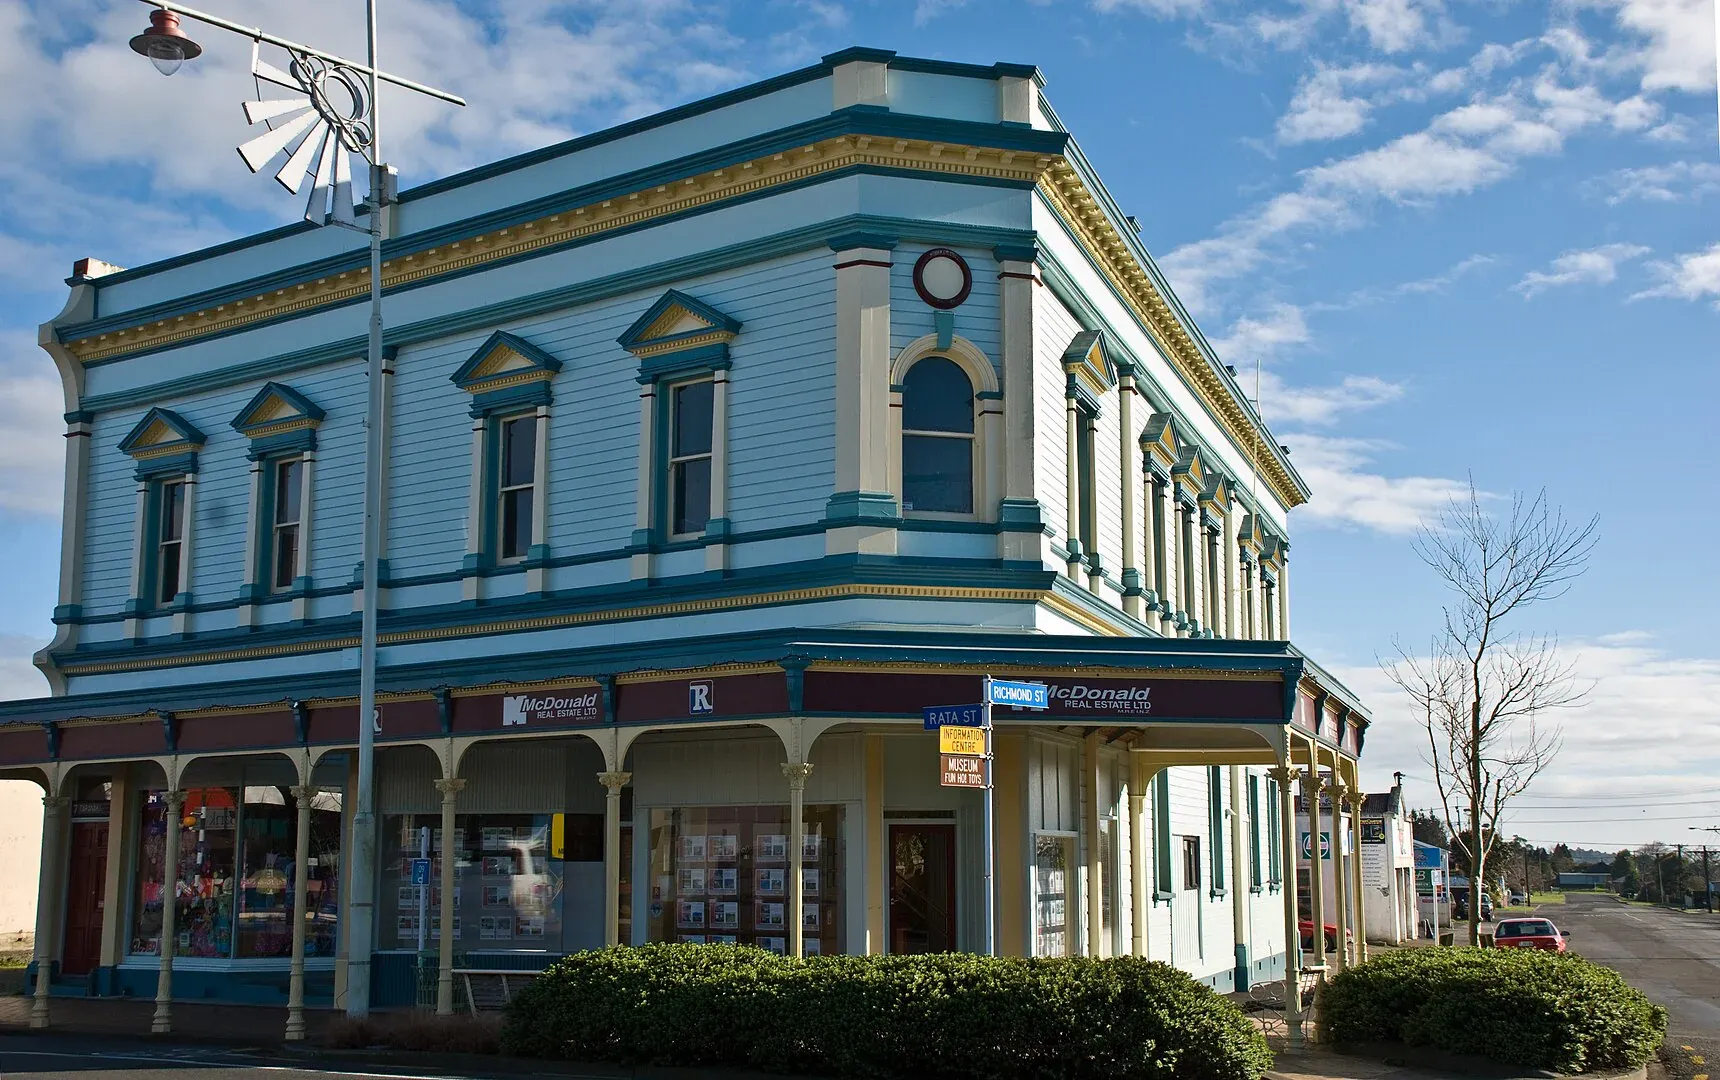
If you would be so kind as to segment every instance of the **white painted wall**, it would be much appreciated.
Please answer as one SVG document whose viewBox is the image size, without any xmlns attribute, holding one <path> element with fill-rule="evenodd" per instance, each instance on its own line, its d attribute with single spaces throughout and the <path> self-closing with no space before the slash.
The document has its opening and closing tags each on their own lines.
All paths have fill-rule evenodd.
<svg viewBox="0 0 1720 1080">
<path fill-rule="evenodd" d="M 34 931 L 39 870 L 42 820 L 41 788 L 33 782 L 18 780 L 0 780 L 0 950 L 12 948 L 21 934 L 28 938 Z"/>
</svg>

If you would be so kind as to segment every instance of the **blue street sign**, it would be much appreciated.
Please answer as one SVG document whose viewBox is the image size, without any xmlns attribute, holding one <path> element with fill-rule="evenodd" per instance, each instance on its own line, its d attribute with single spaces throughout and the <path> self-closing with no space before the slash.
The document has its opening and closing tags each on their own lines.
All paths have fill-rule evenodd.
<svg viewBox="0 0 1720 1080">
<path fill-rule="evenodd" d="M 980 704 L 924 707 L 922 711 L 925 730 L 935 730 L 944 726 L 981 726 L 983 722 L 982 714 L 984 706 Z"/>
<path fill-rule="evenodd" d="M 1045 710 L 1049 707 L 1048 686 L 1043 683 L 990 680 L 990 702 L 995 705 L 1004 705 L 1027 709 Z"/>
<path fill-rule="evenodd" d="M 411 884 L 415 886 L 426 886 L 430 884 L 431 872 L 431 860 L 427 858 L 413 858 L 411 862 Z"/>
</svg>

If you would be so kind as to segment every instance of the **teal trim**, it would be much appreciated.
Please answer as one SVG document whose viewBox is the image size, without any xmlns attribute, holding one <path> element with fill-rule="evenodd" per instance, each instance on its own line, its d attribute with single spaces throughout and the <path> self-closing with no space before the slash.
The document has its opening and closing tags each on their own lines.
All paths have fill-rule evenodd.
<svg viewBox="0 0 1720 1080">
<path fill-rule="evenodd" d="M 1234 948 L 1235 958 L 1233 980 L 1233 992 L 1246 992 L 1250 987 L 1250 972 L 1249 945 L 1245 942 L 1235 944 Z"/>
<path fill-rule="evenodd" d="M 553 403 L 553 389 L 549 379 L 538 379 L 533 381 L 484 392 L 474 394 L 468 412 L 473 419 L 495 416 L 502 413 L 524 413 Z"/>
<path fill-rule="evenodd" d="M 263 386 L 231 422 L 230 426 L 242 435 L 250 437 L 255 430 L 296 418 L 319 422 L 325 418 L 324 411 L 299 392 L 285 385 L 271 381 Z M 288 416 L 276 416 L 260 422 L 255 419 L 257 412 L 271 400 L 278 400 L 288 406 L 294 415 Z"/>
<path fill-rule="evenodd" d="M 849 491 L 834 494 L 828 499 L 825 520 L 828 525 L 874 524 L 899 524 L 903 518 L 893 494 L 882 492 Z"/>
<path fill-rule="evenodd" d="M 811 143 L 846 135 L 913 139 L 984 146 L 1033 154 L 1058 154 L 1067 141 L 1066 134 L 1002 125 L 856 109 L 849 109 L 631 172 L 436 228 L 393 238 L 384 244 L 384 260 L 458 241 L 641 190 L 676 183 L 688 177 Z M 87 337 L 182 315 L 363 268 L 368 255 L 357 246 L 349 252 L 146 307 L 57 328 L 61 340 Z M 940 176 L 919 170 L 879 168 L 881 174 Z M 95 362 L 107 364 L 156 350 L 140 350 Z M 808 178 L 813 184 L 850 173 L 849 169 Z M 564 244 L 534 250 L 522 257 L 534 257 L 572 245 Z M 611 238 L 624 230 L 609 230 L 588 239 Z M 703 209 L 734 205 L 741 199 L 727 199 Z M 425 279 L 424 283 L 449 280 L 454 275 L 444 274 Z M 793 184 L 764 189 L 763 194 L 792 189 Z M 478 271 L 508 264 L 506 260 L 480 265 Z M 674 219 L 670 217 L 642 223 L 647 227 Z M 1011 182 L 1003 185 L 1025 189 L 1031 186 Z M 985 179 L 942 176 L 946 180 L 962 180 Z"/>
<path fill-rule="evenodd" d="M 637 380 L 641 385 L 732 369 L 728 342 L 718 342 L 650 357 L 641 362 Z"/>
<path fill-rule="evenodd" d="M 1227 889 L 1226 874 L 1223 787 L 1224 769 L 1219 766 L 1208 766 L 1207 771 L 1209 818 L 1211 829 L 1210 855 L 1211 871 L 1211 894 L 1216 897 L 1224 895 Z"/>
<path fill-rule="evenodd" d="M 554 677 L 697 668 L 714 663 L 852 662 L 873 664 L 940 663 L 978 671 L 1101 666 L 1153 670 L 1290 672 L 1293 659 L 1281 644 L 1253 642 L 1214 644 L 1182 641 L 932 630 L 902 631 L 832 628 L 755 631 L 698 638 L 656 637 L 636 642 L 609 642 L 578 649 L 450 659 L 407 665 L 384 664 L 378 674 L 379 689 L 390 691 L 444 687 L 461 688 Z M 133 690 L 0 702 L 0 725 L 158 710 L 172 713 L 219 704 L 229 706 L 351 695 L 358 675 L 349 668 L 250 678 L 229 682 L 176 685 L 161 683 Z M 894 564 L 882 566 L 847 558 L 826 558 L 803 569 L 801 583 L 890 579 L 899 583 L 952 581 L 982 586 L 1018 587 L 1050 577 L 1050 573 L 953 572 L 947 567 Z M 787 586 L 785 579 L 722 580 L 705 575 L 674 589 L 640 583 L 606 588 L 611 595 L 694 597 L 766 591 Z M 353 632 L 356 614 L 317 625 L 293 627 L 272 635 L 281 641 L 314 640 Z M 236 644 L 256 645 L 261 635 L 236 632 L 174 645 L 178 651 L 206 649 L 217 636 Z M 562 598 L 523 597 L 511 604 L 522 613 L 542 614 L 556 611 Z M 440 614 L 449 623 L 470 621 L 472 610 L 456 603 Z M 1168 786 L 1155 813 L 1155 829 L 1168 822 Z M 144 649 L 106 648 L 105 655 L 141 655 Z M 99 652 L 85 649 L 76 658 L 89 659 Z"/>
<path fill-rule="evenodd" d="M 1112 356 L 1106 335 L 1101 330 L 1089 329 L 1078 332 L 1066 348 L 1060 361 L 1065 370 L 1072 373 L 1077 369 L 1085 370 L 1089 376 L 1108 390 L 1117 384 L 1117 365 Z"/>
<path fill-rule="evenodd" d="M 1283 882 L 1281 842 L 1280 792 L 1278 782 L 1270 777 L 1266 781 L 1267 813 L 1267 867 L 1269 884 L 1276 886 Z"/>
<path fill-rule="evenodd" d="M 979 246 L 1032 236 L 1031 232 L 963 224 L 861 215 L 853 215 L 657 263 L 652 265 L 409 324 L 392 324 L 385 328 L 385 342 L 397 348 L 582 305 L 825 246 L 827 238 L 858 227 L 882 230 L 909 240 L 960 246 Z M 89 414 L 130 407 L 165 397 L 178 397 L 252 382 L 257 378 L 352 362 L 365 354 L 366 338 L 357 336 L 130 390 L 93 396 L 80 403 Z M 157 349 L 126 354 L 127 359 L 148 355 Z M 260 323 L 226 333 L 240 333 L 266 324 Z M 477 273 L 499 263 L 474 269 Z M 597 238 L 615 236 L 615 230 Z"/>
<path fill-rule="evenodd" d="M 529 371 L 544 372 L 552 376 L 561 370 L 563 363 L 537 346 L 513 334 L 497 330 L 471 354 L 449 378 L 456 386 L 468 391 L 475 385 L 484 381 L 476 376 L 478 369 L 498 349 L 507 348 L 527 361 L 528 367 L 508 372 L 510 376 Z"/>
<path fill-rule="evenodd" d="M 171 447 L 187 449 L 194 452 L 205 444 L 207 438 L 198 428 L 175 411 L 153 406 L 133 427 L 117 446 L 121 453 L 131 455 L 144 449 L 155 450 Z M 162 423 L 177 435 L 179 439 L 146 447 L 141 444 L 141 440 L 157 422 Z"/>
<path fill-rule="evenodd" d="M 304 427 L 295 430 L 253 439 L 247 455 L 248 460 L 256 461 L 283 454 L 300 454 L 314 451 L 317 446 L 317 429 L 313 427 Z"/>
<path fill-rule="evenodd" d="M 1263 884 L 1261 851 L 1260 786 L 1260 777 L 1254 773 L 1249 773 L 1246 778 L 1250 852 L 1249 850 L 1251 892 L 1260 892 Z"/>
<path fill-rule="evenodd" d="M 1005 244 L 994 246 L 993 251 L 994 260 L 1000 263 L 1006 261 L 1037 262 L 1040 253 L 1037 243 L 1031 243 L 1024 244 Z"/>
<path fill-rule="evenodd" d="M 865 248 L 885 250 L 893 250 L 900 241 L 892 233 L 867 231 L 862 229 L 836 235 L 829 238 L 827 242 L 829 249 L 838 252 Z"/>
<path fill-rule="evenodd" d="M 1047 531 L 1048 527 L 1043 518 L 1043 508 L 1037 499 L 1027 499 L 1005 498 L 999 502 L 998 517 L 998 524 L 1000 531 L 1034 533 Z"/>
<path fill-rule="evenodd" d="M 1155 853 L 1154 865 L 1155 875 L 1155 900 L 1169 900 L 1175 887 L 1172 859 L 1171 806 L 1168 770 L 1162 770 L 1153 779 L 1153 793 L 1154 807 L 1153 822 Z"/>
<path fill-rule="evenodd" d="M 196 451 L 192 450 L 184 453 L 145 459 L 139 462 L 134 473 L 134 479 L 141 482 L 149 482 L 167 478 L 197 474 L 199 470 L 199 459 Z"/>
<path fill-rule="evenodd" d="M 955 312 L 951 310 L 935 310 L 934 315 L 934 328 L 936 336 L 936 349 L 941 350 L 948 350 L 952 345 L 955 327 Z"/>
<path fill-rule="evenodd" d="M 1143 580 L 1139 569 L 1134 567 L 1128 567 L 1123 570 L 1121 577 L 1121 586 L 1124 596 L 1141 596 L 1145 594 L 1141 584 Z"/>
<path fill-rule="evenodd" d="M 650 306 L 617 340 L 623 349 L 633 351 L 641 347 L 670 345 L 677 341 L 704 335 L 715 331 L 736 333 L 742 328 L 740 322 L 709 305 L 685 293 L 671 289 Z M 647 338 L 644 334 L 663 314 L 673 307 L 679 307 L 709 325 L 701 329 Z"/>
</svg>

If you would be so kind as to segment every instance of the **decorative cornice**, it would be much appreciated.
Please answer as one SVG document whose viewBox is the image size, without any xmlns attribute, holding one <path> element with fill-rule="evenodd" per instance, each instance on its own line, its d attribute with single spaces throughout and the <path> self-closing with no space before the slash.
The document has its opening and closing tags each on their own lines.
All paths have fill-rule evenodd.
<svg viewBox="0 0 1720 1080">
<path fill-rule="evenodd" d="M 1306 502 L 1300 485 L 1266 445 L 1266 436 L 1208 359 L 1139 261 L 1135 259 L 1110 219 L 1067 158 L 1057 156 L 1037 185 L 1054 210 L 1068 223 L 1103 272 L 1144 325 L 1151 337 L 1214 417 L 1218 418 L 1239 447 L 1256 460 L 1256 467 L 1288 509 Z"/>
<path fill-rule="evenodd" d="M 516 257 L 583 237 L 690 210 L 771 187 L 858 166 L 915 170 L 1033 184 L 1054 159 L 1051 155 L 917 139 L 844 135 L 605 199 L 561 213 L 393 257 L 382 264 L 385 290 L 485 263 Z M 63 342 L 70 353 L 84 364 L 140 350 L 161 348 L 254 323 L 356 298 L 369 292 L 368 268 L 357 268 L 203 310 Z"/>
</svg>

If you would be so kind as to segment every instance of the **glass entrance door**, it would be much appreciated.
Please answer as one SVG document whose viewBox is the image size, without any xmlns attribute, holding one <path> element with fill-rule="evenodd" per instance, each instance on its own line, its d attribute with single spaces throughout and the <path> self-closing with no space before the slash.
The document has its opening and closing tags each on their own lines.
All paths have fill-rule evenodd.
<svg viewBox="0 0 1720 1080">
<path fill-rule="evenodd" d="M 955 828 L 953 824 L 892 824 L 889 828 L 890 880 L 889 921 L 889 941 L 891 953 L 947 952 L 956 950 L 956 873 Z"/>
</svg>

